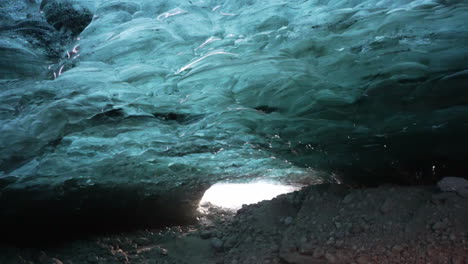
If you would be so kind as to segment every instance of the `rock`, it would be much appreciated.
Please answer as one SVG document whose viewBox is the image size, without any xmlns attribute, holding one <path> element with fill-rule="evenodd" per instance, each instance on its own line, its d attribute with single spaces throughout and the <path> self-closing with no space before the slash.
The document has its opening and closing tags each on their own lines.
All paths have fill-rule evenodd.
<svg viewBox="0 0 468 264">
<path fill-rule="evenodd" d="M 284 223 L 285 225 L 289 225 L 293 222 L 293 218 L 289 216 L 284 219 Z"/>
<path fill-rule="evenodd" d="M 215 249 L 217 251 L 221 251 L 223 247 L 223 241 L 218 238 L 212 238 L 210 243 L 213 249 Z"/>
<path fill-rule="evenodd" d="M 438 231 L 446 229 L 449 225 L 449 220 L 446 218 L 442 220 L 437 222 L 438 223 L 433 224 L 432 227 L 433 231 Z"/>
<path fill-rule="evenodd" d="M 92 263 L 96 263 L 100 260 L 99 259 L 95 254 L 91 254 L 87 256 L 87 262 Z"/>
<path fill-rule="evenodd" d="M 346 250 L 342 250 L 338 249 L 335 254 L 338 263 L 342 263 L 346 261 L 346 262 L 349 261 L 350 257 L 347 251 Z"/>
<path fill-rule="evenodd" d="M 147 238 L 143 237 L 139 237 L 135 239 L 135 241 L 138 245 L 143 246 L 150 244 L 152 242 Z"/>
<path fill-rule="evenodd" d="M 338 239 L 340 239 L 344 238 L 346 234 L 344 233 L 346 232 L 340 231 L 339 231 L 335 233 L 335 237 Z"/>
<path fill-rule="evenodd" d="M 404 250 L 404 248 L 403 247 L 399 245 L 396 245 L 392 247 L 392 249 L 394 252 L 398 252 L 398 253 Z"/>
<path fill-rule="evenodd" d="M 384 202 L 380 208 L 380 212 L 384 214 L 388 213 L 391 209 L 393 205 L 393 204 L 392 200 L 389 198 L 387 198 Z"/>
<path fill-rule="evenodd" d="M 43 251 L 42 250 L 39 254 L 38 261 L 38 263 L 43 264 L 49 264 L 54 263 L 52 259 L 53 258 L 51 258 Z"/>
<path fill-rule="evenodd" d="M 334 224 L 337 229 L 341 227 L 343 225 L 339 222 L 334 222 Z"/>
<path fill-rule="evenodd" d="M 42 255 L 43 251 L 39 257 L 38 263 L 43 264 L 62 264 L 64 263 L 60 260 L 56 258 L 52 258 L 48 257 L 45 253 L 43 254 Z"/>
<path fill-rule="evenodd" d="M 308 264 L 317 263 L 316 259 L 315 258 L 311 256 L 307 256 L 301 255 L 297 252 L 292 251 L 294 252 L 287 251 L 289 252 L 282 252 L 279 257 L 287 263 L 296 264 Z"/>
<path fill-rule="evenodd" d="M 448 202 L 450 203 L 450 202 L 455 200 L 458 199 L 459 196 L 460 195 L 455 192 L 444 192 L 440 193 L 437 193 L 432 195 L 431 197 L 431 201 L 433 204 L 440 205 L 444 204 Z"/>
<path fill-rule="evenodd" d="M 127 263 L 128 262 L 128 258 L 126 254 L 121 250 L 120 250 L 115 253 L 116 258 L 120 261 L 119 262 L 123 263 Z M 96 262 L 92 262 L 90 263 L 94 263 Z M 89 258 L 88 261 L 89 263 Z"/>
<path fill-rule="evenodd" d="M 163 256 L 167 256 L 168 254 L 168 250 L 164 248 L 160 247 L 156 247 L 156 249 L 157 253 Z"/>
<path fill-rule="evenodd" d="M 459 194 L 459 195 L 463 197 L 468 198 L 468 180 L 462 178 L 456 177 L 445 177 L 437 183 L 437 185 L 440 189 L 441 190 L 445 192 L 455 192 Z"/>
<path fill-rule="evenodd" d="M 372 263 L 372 261 L 370 257 L 365 255 L 362 255 L 356 258 L 356 262 L 359 264 L 368 264 Z"/>
<path fill-rule="evenodd" d="M 313 243 L 305 243 L 301 245 L 299 249 L 299 253 L 305 255 L 313 255 L 316 245 Z"/>
<path fill-rule="evenodd" d="M 454 256 L 453 258 L 452 256 L 451 263 L 454 264 L 465 264 L 468 262 L 465 262 L 465 258 L 462 256 Z"/>
<path fill-rule="evenodd" d="M 330 263 L 337 263 L 338 260 L 335 255 L 334 255 L 330 253 L 326 253 L 325 256 L 326 260 Z"/>
<path fill-rule="evenodd" d="M 457 237 L 456 236 L 455 234 L 451 233 L 449 236 L 449 237 L 451 241 L 455 241 Z"/>
<path fill-rule="evenodd" d="M 64 263 L 60 260 L 56 258 L 52 258 L 52 260 L 53 262 L 51 263 L 56 264 L 62 264 Z"/>
<path fill-rule="evenodd" d="M 213 231 L 211 230 L 204 230 L 200 232 L 200 237 L 203 239 L 207 239 L 212 237 L 213 235 Z"/>
<path fill-rule="evenodd" d="M 129 251 L 134 250 L 139 246 L 131 240 L 129 239 L 127 239 L 123 241 L 119 244 L 119 247 L 125 251 Z"/>
<path fill-rule="evenodd" d="M 41 9 L 44 13 L 47 21 L 58 30 L 62 30 L 64 29 L 70 31 L 73 35 L 77 35 L 81 33 L 87 25 L 91 22 L 93 15 L 89 8 L 83 4 L 83 1 L 71 0 L 43 0 L 41 4 Z"/>
<path fill-rule="evenodd" d="M 363 228 L 358 224 L 353 224 L 350 229 L 350 232 L 353 234 L 357 234 L 362 232 L 363 230 Z"/>
<path fill-rule="evenodd" d="M 319 258 L 323 256 L 324 256 L 324 250 L 321 248 L 315 248 L 314 252 L 313 253 L 313 257 L 315 258 Z"/>
<path fill-rule="evenodd" d="M 343 203 L 348 204 L 353 200 L 353 195 L 354 194 L 350 193 L 346 195 L 343 200 Z"/>
<path fill-rule="evenodd" d="M 237 241 L 237 240 L 235 236 L 231 236 L 227 238 L 223 244 L 224 244 L 224 247 L 229 248 L 231 248 L 235 246 Z"/>
<path fill-rule="evenodd" d="M 342 240 L 338 240 L 335 242 L 335 246 L 340 247 L 344 244 L 344 241 Z"/>
<path fill-rule="evenodd" d="M 274 245 L 270 248 L 270 252 L 274 254 L 279 252 L 279 246 L 278 245 Z"/>
</svg>

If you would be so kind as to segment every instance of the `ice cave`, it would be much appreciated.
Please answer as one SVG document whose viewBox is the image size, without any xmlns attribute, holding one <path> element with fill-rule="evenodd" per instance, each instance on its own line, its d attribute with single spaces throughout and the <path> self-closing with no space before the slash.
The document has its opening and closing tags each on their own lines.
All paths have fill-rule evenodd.
<svg viewBox="0 0 468 264">
<path fill-rule="evenodd" d="M 468 0 L 0 0 L 0 264 L 29 264 L 141 263 L 146 264 L 192 263 L 196 264 L 421 263 L 468 264 Z"/>
</svg>

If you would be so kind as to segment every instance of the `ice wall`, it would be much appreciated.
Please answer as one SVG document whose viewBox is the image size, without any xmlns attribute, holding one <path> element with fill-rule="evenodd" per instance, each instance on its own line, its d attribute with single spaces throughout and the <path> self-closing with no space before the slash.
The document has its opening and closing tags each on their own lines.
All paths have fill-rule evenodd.
<svg viewBox="0 0 468 264">
<path fill-rule="evenodd" d="M 132 186 L 142 191 L 140 198 L 177 190 L 190 190 L 223 179 L 249 177 L 310 179 L 317 170 L 334 173 L 345 180 L 363 183 L 394 181 L 411 183 L 456 173 L 467 169 L 468 95 L 468 2 L 460 0 L 340 1 L 329 0 L 283 1 L 228 0 L 196 1 L 176 0 L 94 1 L 92 8 L 89 1 L 69 0 L 73 9 L 93 12 L 92 22 L 80 33 L 66 24 L 69 20 L 50 16 L 49 12 L 64 13 L 62 4 L 68 1 L 49 0 L 58 4 L 42 11 L 55 28 L 46 31 L 68 36 L 64 40 L 35 43 L 17 41 L 26 34 L 14 32 L 16 20 L 2 13 L 3 20 L 12 22 L 2 28 L 1 55 L 9 61 L 0 64 L 2 75 L 0 101 L 0 180 L 4 201 L 23 196 L 23 191 L 48 190 L 48 197 L 62 197 L 71 191 L 91 188 Z M 60 44 L 58 56 L 51 56 L 47 46 Z"/>
</svg>

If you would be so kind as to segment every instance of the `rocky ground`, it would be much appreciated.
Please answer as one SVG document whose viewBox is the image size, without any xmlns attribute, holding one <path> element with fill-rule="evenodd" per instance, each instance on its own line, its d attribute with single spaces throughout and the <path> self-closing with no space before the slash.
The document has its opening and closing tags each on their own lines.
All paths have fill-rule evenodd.
<svg viewBox="0 0 468 264">
<path fill-rule="evenodd" d="M 199 224 L 191 226 L 179 226 L 158 230 L 143 230 L 134 232 L 99 236 L 95 238 L 39 248 L 21 248 L 3 247 L 0 251 L 0 263 L 38 263 L 45 264 L 74 263 L 217 263 L 339 263 L 468 263 L 468 197 L 454 191 L 444 192 L 434 186 L 405 187 L 389 185 L 372 188 L 353 188 L 335 184 L 325 184 L 307 187 L 293 193 L 282 195 L 272 200 L 246 206 L 234 213 L 213 207 L 208 209 L 209 213 L 199 217 Z"/>
</svg>

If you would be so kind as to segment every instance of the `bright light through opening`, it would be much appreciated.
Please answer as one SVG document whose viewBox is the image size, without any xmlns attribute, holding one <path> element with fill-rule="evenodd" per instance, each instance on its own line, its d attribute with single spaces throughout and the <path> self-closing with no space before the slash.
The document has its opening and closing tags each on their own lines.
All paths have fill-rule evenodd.
<svg viewBox="0 0 468 264">
<path fill-rule="evenodd" d="M 243 204 L 251 204 L 266 200 L 270 200 L 281 194 L 288 193 L 300 189 L 298 186 L 284 185 L 278 183 L 262 182 L 255 182 L 251 183 L 219 183 L 215 184 L 208 189 L 200 202 L 200 208 L 203 212 L 203 207 L 209 207 L 209 204 L 231 210 L 237 210 L 241 208 Z"/>
</svg>

